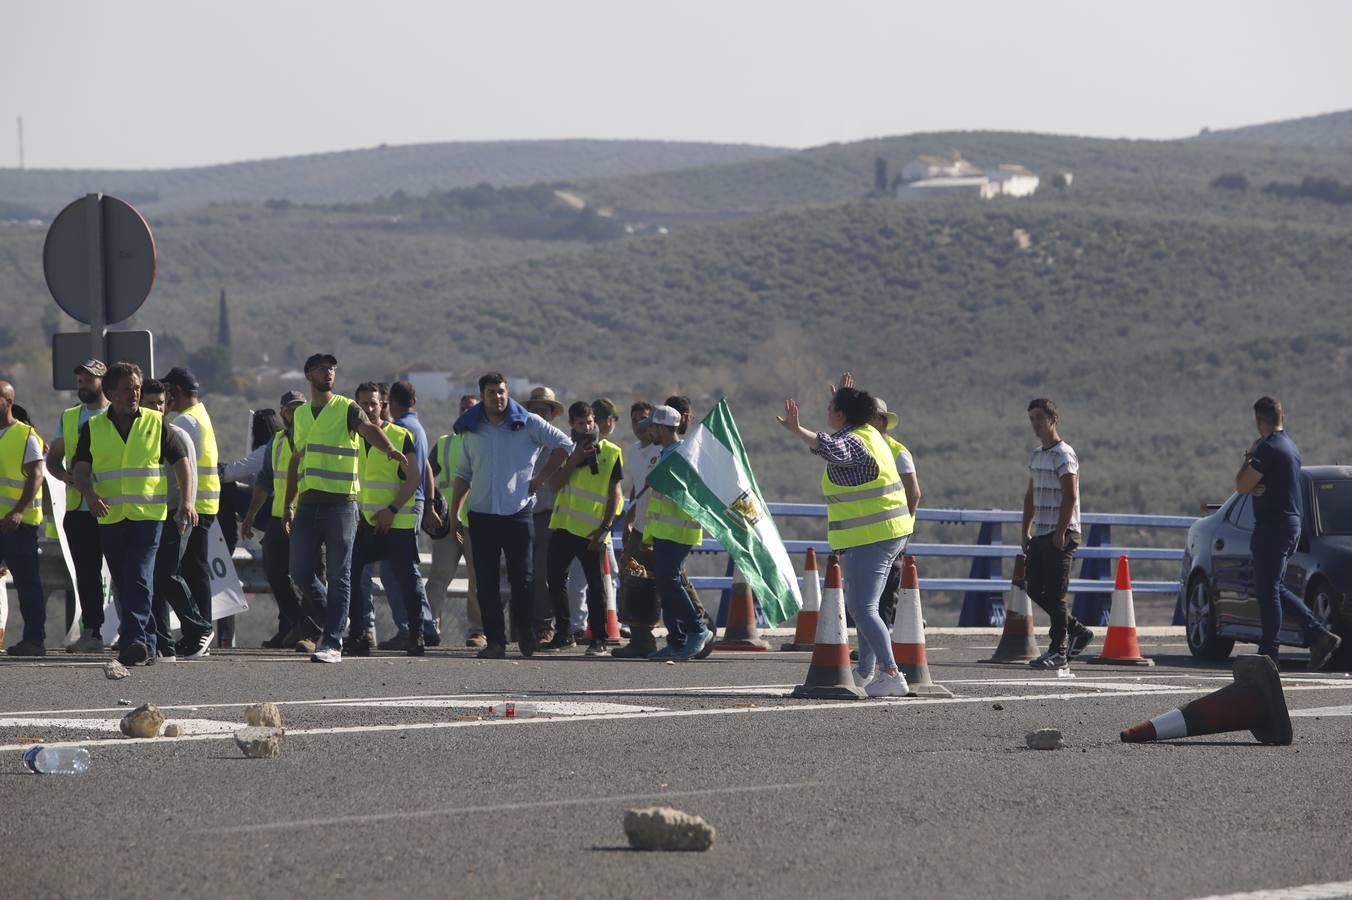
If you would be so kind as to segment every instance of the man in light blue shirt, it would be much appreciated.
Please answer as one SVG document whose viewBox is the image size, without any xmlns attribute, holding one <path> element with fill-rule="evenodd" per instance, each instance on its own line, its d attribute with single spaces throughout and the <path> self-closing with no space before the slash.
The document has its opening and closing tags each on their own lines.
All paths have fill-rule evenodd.
<svg viewBox="0 0 1352 900">
<path fill-rule="evenodd" d="M 479 658 L 505 658 L 507 638 L 499 586 L 500 563 L 504 554 L 511 591 L 511 618 L 522 656 L 531 656 L 536 648 L 532 624 L 534 530 L 532 516 L 536 493 L 573 450 L 573 441 L 565 434 L 511 399 L 503 375 L 489 372 L 479 379 L 481 402 L 464 413 L 455 424 L 454 432 L 463 435 L 455 476 L 449 517 L 458 531 L 461 506 L 468 502 L 469 533 L 479 591 L 479 601 L 488 645 L 478 653 Z M 535 463 L 542 449 L 551 453 L 545 466 L 536 472 Z"/>
</svg>

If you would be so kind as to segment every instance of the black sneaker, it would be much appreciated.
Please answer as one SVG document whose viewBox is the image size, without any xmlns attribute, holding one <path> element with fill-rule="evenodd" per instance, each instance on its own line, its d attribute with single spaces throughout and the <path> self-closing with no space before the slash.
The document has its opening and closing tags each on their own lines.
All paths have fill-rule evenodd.
<svg viewBox="0 0 1352 900">
<path fill-rule="evenodd" d="M 406 650 L 406 655 L 414 657 L 420 657 L 425 655 L 425 649 L 426 645 L 425 638 L 421 633 L 415 636 L 410 636 L 409 644 Z"/>
<path fill-rule="evenodd" d="M 1054 670 L 1067 668 L 1069 663 L 1066 656 L 1063 652 L 1052 649 L 1046 652 L 1034 659 L 1029 661 L 1030 668 Z"/>
<path fill-rule="evenodd" d="M 536 642 L 534 634 L 524 634 L 518 641 L 518 648 L 522 656 L 528 658 L 534 655 L 536 647 Z"/>
<path fill-rule="evenodd" d="M 431 648 L 439 647 L 441 643 L 441 637 L 439 632 L 435 631 L 424 635 L 424 647 Z"/>
<path fill-rule="evenodd" d="M 264 649 L 283 649 L 291 645 L 286 642 L 287 633 L 279 631 L 270 638 L 262 642 L 261 647 Z"/>
<path fill-rule="evenodd" d="M 146 665 L 148 659 L 153 659 L 146 644 L 137 642 L 119 653 L 118 660 L 123 666 L 130 667 L 140 665 Z"/>
<path fill-rule="evenodd" d="M 177 656 L 174 648 L 171 646 L 167 648 L 157 647 L 156 651 L 153 658 L 168 663 L 173 663 L 177 662 Z"/>
<path fill-rule="evenodd" d="M 586 650 L 585 655 L 589 657 L 599 657 L 610 656 L 611 652 L 604 641 L 593 641 Z"/>
<path fill-rule="evenodd" d="M 1070 637 L 1068 645 L 1068 659 L 1073 660 L 1079 657 L 1084 650 L 1091 644 L 1095 637 L 1094 632 L 1086 627 L 1081 631 Z"/>
<path fill-rule="evenodd" d="M 564 632 L 555 632 L 551 640 L 546 644 L 537 648 L 542 652 L 556 652 L 576 648 L 576 637 L 570 633 Z"/>
<path fill-rule="evenodd" d="M 38 642 L 34 641 L 21 640 L 20 642 L 8 648 L 7 653 L 12 656 L 21 657 L 42 657 L 46 655 L 46 649 L 44 645 Z"/>
<path fill-rule="evenodd" d="M 359 637 L 350 637 L 344 641 L 340 652 L 345 656 L 362 657 L 370 657 L 372 654 L 372 644 L 368 637 L 363 636 Z"/>
<path fill-rule="evenodd" d="M 1324 670 L 1342 643 L 1342 638 L 1325 629 L 1310 642 L 1310 651 L 1311 655 L 1308 668 L 1312 671 Z"/>
<path fill-rule="evenodd" d="M 480 659 L 504 659 L 506 656 L 506 650 L 503 645 L 490 643 L 477 652 L 476 657 Z"/>
<path fill-rule="evenodd" d="M 210 644 L 215 634 L 214 630 L 209 630 L 194 636 L 186 635 L 177 643 L 175 650 L 178 656 L 187 660 L 200 659 L 210 655 Z"/>
</svg>

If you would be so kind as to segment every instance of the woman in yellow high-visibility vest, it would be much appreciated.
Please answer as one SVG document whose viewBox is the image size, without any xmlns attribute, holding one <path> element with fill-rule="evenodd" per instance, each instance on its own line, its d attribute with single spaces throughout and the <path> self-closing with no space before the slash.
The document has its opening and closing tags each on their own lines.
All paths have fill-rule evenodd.
<svg viewBox="0 0 1352 900">
<path fill-rule="evenodd" d="M 848 375 L 833 395 L 827 410 L 831 434 L 810 431 L 800 424 L 797 401 L 786 400 L 784 415 L 777 420 L 827 463 L 821 485 L 827 503 L 829 544 L 840 557 L 845 603 L 855 622 L 859 640 L 859 662 L 853 677 L 869 696 L 905 696 L 910 690 L 893 657 L 890 632 L 879 614 L 879 598 L 894 560 L 901 551 L 913 522 L 892 453 L 871 422 L 877 412 L 876 400 L 866 392 L 855 389 Z"/>
</svg>

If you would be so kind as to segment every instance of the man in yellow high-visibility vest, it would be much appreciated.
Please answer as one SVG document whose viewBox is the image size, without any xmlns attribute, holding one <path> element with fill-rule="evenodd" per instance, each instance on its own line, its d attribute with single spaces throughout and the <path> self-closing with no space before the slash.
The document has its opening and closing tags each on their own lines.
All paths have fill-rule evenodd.
<svg viewBox="0 0 1352 900">
<path fill-rule="evenodd" d="M 67 484 L 65 514 L 60 525 L 66 535 L 84 630 L 81 637 L 67 648 L 67 652 L 98 653 L 117 636 L 103 634 L 105 599 L 98 523 L 76 489 L 69 470 L 81 427 L 93 416 L 102 414 L 109 406 L 103 391 L 103 377 L 108 369 L 104 362 L 91 358 L 75 366 L 79 404 L 64 410 L 53 433 L 46 460 L 47 470 L 54 476 Z"/>
<path fill-rule="evenodd" d="M 15 389 L 10 383 L 0 380 L 0 526 L 0 567 L 7 567 L 13 575 L 18 595 L 23 624 L 21 640 L 7 650 L 8 655 L 34 657 L 45 655 L 46 596 L 39 573 L 38 528 L 42 520 L 43 446 L 33 427 L 15 416 Z"/>
<path fill-rule="evenodd" d="M 140 407 L 142 375 L 136 363 L 120 362 L 108 367 L 103 386 L 111 405 L 104 415 L 92 417 L 81 429 L 73 456 L 73 477 L 92 514 L 99 520 L 100 544 L 118 595 L 122 620 L 119 642 L 119 661 L 126 665 L 150 665 L 155 661 L 156 635 L 151 620 L 151 590 L 155 557 L 168 509 L 165 466 L 171 467 L 179 489 L 180 504 L 171 521 L 181 537 L 196 524 L 194 462 L 181 438 L 164 425 L 161 414 Z"/>
<path fill-rule="evenodd" d="M 372 421 L 354 400 L 333 393 L 338 363 L 332 354 L 316 353 L 308 358 L 303 369 L 310 384 L 310 403 L 300 406 L 295 414 L 295 452 L 289 464 L 282 525 L 291 536 L 291 574 L 294 581 L 324 611 L 323 634 L 310 660 L 319 663 L 339 663 L 342 658 L 341 648 L 350 605 L 352 551 L 357 527 L 361 437 L 394 462 L 404 465 L 405 455 L 393 446 L 379 424 Z M 328 584 L 321 583 L 318 572 L 322 551 L 325 563 Z"/>
<path fill-rule="evenodd" d="M 405 651 L 412 656 L 424 655 L 425 637 L 421 598 L 418 593 L 418 555 L 416 529 L 419 517 L 414 497 L 420 480 L 416 464 L 416 440 L 407 429 L 390 421 L 382 427 L 390 443 L 403 453 L 403 463 L 395 462 L 363 439 L 359 459 L 359 517 L 352 555 L 351 572 L 352 587 L 346 652 L 353 656 L 370 656 L 373 649 L 367 626 L 372 617 L 372 598 L 362 573 L 367 563 L 388 562 L 388 575 L 382 566 L 382 580 L 394 606 L 394 601 L 403 602 L 409 628 Z M 356 391 L 356 402 L 372 421 L 380 419 L 381 397 L 374 382 L 364 382 Z"/>
<path fill-rule="evenodd" d="M 462 511 L 459 530 L 446 523 L 447 533 L 444 537 L 432 539 L 431 565 L 426 584 L 426 592 L 435 618 L 440 622 L 448 589 L 462 559 L 465 564 L 467 586 L 465 646 L 476 649 L 483 649 L 487 643 L 477 597 L 477 584 L 468 532 L 467 506 Z M 462 435 L 446 434 L 438 438 L 432 450 L 430 462 L 438 490 L 446 497 L 448 510 Z M 460 398 L 458 413 L 463 414 L 479 402 L 478 395 L 466 394 Z"/>
<path fill-rule="evenodd" d="M 185 625 L 183 638 L 175 648 L 179 658 L 196 659 L 206 655 L 214 633 L 208 550 L 210 531 L 219 509 L 220 482 L 217 464 L 219 455 L 212 421 L 199 397 L 200 386 L 194 373 L 186 367 L 174 367 L 160 380 L 165 386 L 166 420 L 184 431 L 195 454 L 197 486 L 195 508 L 198 515 L 197 524 L 180 540 L 172 529 L 163 532 L 159 555 L 178 555 L 177 578 L 156 579 L 154 605 L 158 611 L 183 599 L 164 596 L 169 593 L 186 591 L 197 612 L 196 619 L 208 627 L 204 635 Z M 157 569 L 169 569 L 157 562 Z"/>
<path fill-rule="evenodd" d="M 565 462 L 551 477 L 550 486 L 556 491 L 547 558 L 547 585 L 554 617 L 555 637 L 547 649 L 562 649 L 577 641 L 570 633 L 570 612 L 568 596 L 568 572 L 575 559 L 579 562 L 587 584 L 589 598 L 588 613 L 592 639 L 587 656 L 609 656 L 605 641 L 606 623 L 606 595 L 602 580 L 602 557 L 606 552 L 615 518 L 624 507 L 620 484 L 623 475 L 620 447 L 600 438 L 591 405 L 583 400 L 569 406 L 568 415 L 574 449 Z"/>
</svg>

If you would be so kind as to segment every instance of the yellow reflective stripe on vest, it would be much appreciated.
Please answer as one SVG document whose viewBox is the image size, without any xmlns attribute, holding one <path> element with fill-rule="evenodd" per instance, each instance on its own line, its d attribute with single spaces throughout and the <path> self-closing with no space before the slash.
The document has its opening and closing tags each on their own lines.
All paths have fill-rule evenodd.
<svg viewBox="0 0 1352 900">
<path fill-rule="evenodd" d="M 835 485 L 825 471 L 822 477 L 822 491 L 827 503 L 829 544 L 834 549 L 843 549 L 881 542 L 908 535 L 913 532 L 913 519 L 907 508 L 905 491 L 890 448 L 878 431 L 869 424 L 852 429 L 850 433 L 862 442 L 877 466 L 877 475 L 868 483 L 855 486 Z"/>
<path fill-rule="evenodd" d="M 190 416 L 198 425 L 198 438 L 196 442 L 197 488 L 194 507 L 199 515 L 216 514 L 219 510 L 219 500 L 221 487 L 218 466 L 218 449 L 212 422 L 206 408 L 199 402 L 180 412 L 179 416 Z"/>
<path fill-rule="evenodd" d="M 99 495 L 109 507 L 109 514 L 98 520 L 100 524 L 114 524 L 123 520 L 142 521 L 163 521 L 167 516 L 167 479 L 160 466 L 164 424 L 160 413 L 142 408 L 124 441 L 110 417 L 103 415 L 92 417 L 88 423 L 93 476 L 97 482 Z"/>
<path fill-rule="evenodd" d="M 272 453 L 272 486 L 273 494 L 271 506 L 272 515 L 280 519 L 283 515 L 288 473 L 292 452 L 289 432 L 281 431 L 274 434 Z"/>
<path fill-rule="evenodd" d="M 0 515 L 8 515 L 22 497 L 28 481 L 22 468 L 29 435 L 36 437 L 35 429 L 21 422 L 17 422 L 8 428 L 4 436 L 0 439 Z M 21 515 L 21 525 L 36 525 L 42 522 L 42 501 L 43 479 L 39 478 L 34 496 Z"/>
<path fill-rule="evenodd" d="M 363 517 L 371 524 L 375 524 L 377 514 L 394 503 L 402 484 L 398 477 L 403 473 L 400 464 L 388 458 L 384 452 L 368 445 L 360 457 L 360 480 L 359 503 Z M 416 527 L 414 508 L 416 497 L 415 493 L 396 511 L 391 525 L 392 529 L 411 530 Z M 412 439 L 411 431 L 390 422 L 382 428 L 393 447 L 401 449 Z"/>
<path fill-rule="evenodd" d="M 589 466 L 580 466 L 573 470 L 566 485 L 557 493 L 549 525 L 550 529 L 561 529 L 580 537 L 588 537 L 605 522 L 612 496 L 609 492 L 615 468 L 621 457 L 620 447 L 607 440 L 601 440 L 597 447 L 597 473 L 592 473 Z"/>
<path fill-rule="evenodd" d="M 658 538 L 690 546 L 696 546 L 703 542 L 703 532 L 698 523 L 688 517 L 675 503 L 659 493 L 653 492 L 649 506 L 647 521 L 644 528 L 644 537 L 646 544 Z"/>
<path fill-rule="evenodd" d="M 354 403 L 349 399 L 335 394 L 322 409 L 318 417 L 314 415 L 312 404 L 305 404 L 296 410 L 293 420 L 296 451 L 302 455 L 299 470 L 300 481 L 299 492 L 315 490 L 347 496 L 354 496 L 358 493 L 360 457 L 360 439 L 348 430 L 349 409 Z"/>
</svg>

